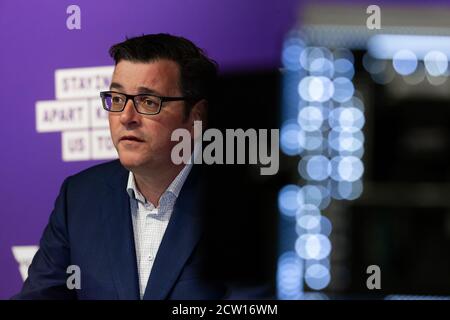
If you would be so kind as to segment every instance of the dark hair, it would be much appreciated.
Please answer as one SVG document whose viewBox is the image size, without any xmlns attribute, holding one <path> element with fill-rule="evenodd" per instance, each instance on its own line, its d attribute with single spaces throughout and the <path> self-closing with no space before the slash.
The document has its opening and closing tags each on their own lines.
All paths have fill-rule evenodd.
<svg viewBox="0 0 450 320">
<path fill-rule="evenodd" d="M 150 62 L 162 59 L 172 60 L 178 64 L 180 73 L 180 78 L 179 85 L 183 95 L 189 98 L 187 102 L 186 115 L 188 115 L 192 106 L 198 101 L 202 99 L 210 100 L 212 98 L 214 87 L 216 83 L 218 70 L 217 63 L 213 60 L 208 58 L 203 50 L 199 48 L 193 43 L 185 38 L 166 34 L 150 34 L 132 38 L 128 38 L 123 42 L 119 43 L 112 46 L 109 51 L 110 56 L 114 59 L 116 65 L 122 60 L 134 62 Z"/>
</svg>

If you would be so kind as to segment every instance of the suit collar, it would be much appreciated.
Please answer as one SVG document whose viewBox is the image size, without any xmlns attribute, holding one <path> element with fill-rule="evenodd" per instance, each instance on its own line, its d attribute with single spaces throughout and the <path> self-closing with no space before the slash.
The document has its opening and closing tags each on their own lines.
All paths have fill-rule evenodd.
<svg viewBox="0 0 450 320">
<path fill-rule="evenodd" d="M 199 196 L 201 193 L 200 187 L 199 170 L 196 165 L 192 170 L 181 190 L 174 207 L 171 219 L 168 225 L 159 248 L 147 285 L 144 298 L 154 300 L 166 299 L 169 295 L 186 262 L 200 239 L 202 231 L 202 221 L 199 209 Z"/>
<path fill-rule="evenodd" d="M 119 164 L 118 170 L 113 174 L 109 180 L 109 188 L 105 193 L 102 200 L 102 211 L 105 219 L 106 248 L 110 261 L 115 285 L 118 292 L 119 299 L 128 300 L 132 300 L 139 299 L 139 288 L 136 257 L 130 206 L 129 201 L 129 197 L 126 191 L 127 173 L 129 172 Z"/>
<path fill-rule="evenodd" d="M 194 166 L 181 189 L 173 210 L 172 215 L 162 240 L 145 290 L 144 299 L 166 299 L 201 236 L 202 231 L 202 220 L 198 209 L 200 190 L 200 166 Z M 120 299 L 139 299 L 139 286 L 135 247 L 129 197 L 126 189 L 129 171 L 119 164 L 119 168 L 116 173 L 110 177 L 108 184 L 110 188 L 104 195 L 102 209 L 106 222 L 107 249 L 113 272 L 114 281 Z"/>
</svg>

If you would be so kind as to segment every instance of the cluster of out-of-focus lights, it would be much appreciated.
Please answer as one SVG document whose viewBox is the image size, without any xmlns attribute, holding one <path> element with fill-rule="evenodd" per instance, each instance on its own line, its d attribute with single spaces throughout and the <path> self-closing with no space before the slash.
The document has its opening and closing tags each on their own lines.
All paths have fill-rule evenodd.
<svg viewBox="0 0 450 320">
<path fill-rule="evenodd" d="M 290 184 L 280 189 L 278 202 L 280 213 L 285 217 L 295 222 L 296 240 L 291 251 L 286 252 L 280 256 L 278 265 L 277 282 L 278 297 L 282 299 L 302 298 L 304 281 L 310 289 L 321 290 L 327 287 L 331 279 L 329 258 L 332 247 L 329 237 L 333 226 L 329 219 L 320 213 L 330 205 L 331 199 L 339 199 L 354 200 L 362 194 L 362 178 L 364 167 L 361 158 L 364 152 L 364 136 L 361 130 L 365 123 L 363 102 L 357 96 L 352 80 L 355 72 L 353 54 L 345 48 L 332 50 L 322 47 L 307 47 L 300 37 L 292 37 L 285 41 L 282 57 L 283 66 L 288 79 L 285 83 L 285 96 L 283 108 L 292 112 L 287 112 L 290 116 L 284 117 L 281 129 L 280 143 L 282 151 L 289 156 L 300 156 L 298 172 L 305 185 Z M 291 90 L 296 89 L 298 94 L 294 100 Z"/>
<path fill-rule="evenodd" d="M 411 50 L 403 49 L 395 53 L 392 59 L 392 62 L 393 66 L 397 73 L 398 73 L 405 76 L 412 74 L 417 69 L 418 61 L 416 55 Z"/>
<path fill-rule="evenodd" d="M 384 35 L 376 35 L 369 40 L 368 45 L 368 50 L 363 59 L 363 64 L 366 70 L 370 73 L 373 80 L 380 84 L 386 84 L 392 81 L 396 74 L 401 75 L 406 83 L 412 85 L 417 85 L 426 79 L 431 85 L 440 85 L 446 82 L 450 72 L 449 66 L 450 52 L 450 37 L 422 36 Z"/>
<path fill-rule="evenodd" d="M 295 252 L 289 251 L 279 257 L 278 262 L 277 274 L 278 294 L 278 298 L 283 299 L 299 299 L 302 297 L 303 289 L 303 266 L 302 262 Z"/>
</svg>

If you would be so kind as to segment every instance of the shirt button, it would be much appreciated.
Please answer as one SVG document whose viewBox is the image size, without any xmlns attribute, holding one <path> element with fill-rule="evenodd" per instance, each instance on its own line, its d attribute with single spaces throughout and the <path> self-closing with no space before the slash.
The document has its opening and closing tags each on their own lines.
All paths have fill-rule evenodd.
<svg viewBox="0 0 450 320">
<path fill-rule="evenodd" d="M 153 260 L 153 256 L 151 255 L 149 255 L 148 258 L 151 262 Z"/>
</svg>

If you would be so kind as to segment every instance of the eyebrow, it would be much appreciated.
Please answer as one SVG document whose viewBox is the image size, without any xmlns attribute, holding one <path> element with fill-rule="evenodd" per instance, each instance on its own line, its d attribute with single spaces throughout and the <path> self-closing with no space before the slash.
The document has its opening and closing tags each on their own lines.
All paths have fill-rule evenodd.
<svg viewBox="0 0 450 320">
<path fill-rule="evenodd" d="M 138 92 L 138 94 L 146 94 L 144 93 L 152 94 L 160 96 L 162 96 L 160 93 L 154 90 L 147 87 L 141 86 L 137 88 Z M 112 90 L 112 88 L 117 88 L 115 89 L 123 90 L 124 88 L 124 86 L 117 82 L 112 82 L 110 85 L 110 90 Z"/>
</svg>

